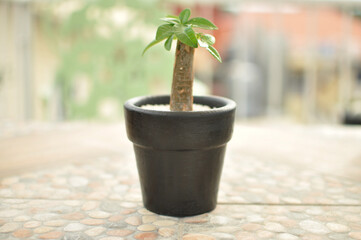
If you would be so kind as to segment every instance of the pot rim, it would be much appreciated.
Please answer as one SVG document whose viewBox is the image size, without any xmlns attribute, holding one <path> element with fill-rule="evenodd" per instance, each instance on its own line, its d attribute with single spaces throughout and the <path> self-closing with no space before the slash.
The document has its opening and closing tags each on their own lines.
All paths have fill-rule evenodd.
<svg viewBox="0 0 361 240">
<path fill-rule="evenodd" d="M 223 97 L 211 95 L 201 96 L 193 96 L 194 100 L 194 103 L 208 106 L 213 107 L 209 110 L 187 111 L 169 111 L 159 110 L 145 109 L 140 106 L 147 104 L 152 104 L 153 101 L 161 99 L 163 100 L 168 99 L 167 103 L 154 103 L 157 104 L 169 104 L 170 95 L 150 95 L 148 96 L 140 96 L 132 98 L 126 101 L 124 105 L 127 109 L 139 112 L 145 113 L 149 113 L 157 115 L 157 114 L 162 115 L 175 115 L 173 116 L 182 115 L 182 116 L 186 115 L 193 116 L 191 115 L 215 114 L 224 112 L 229 111 L 236 108 L 236 104 L 233 100 Z M 212 101 L 213 105 L 209 103 Z"/>
</svg>

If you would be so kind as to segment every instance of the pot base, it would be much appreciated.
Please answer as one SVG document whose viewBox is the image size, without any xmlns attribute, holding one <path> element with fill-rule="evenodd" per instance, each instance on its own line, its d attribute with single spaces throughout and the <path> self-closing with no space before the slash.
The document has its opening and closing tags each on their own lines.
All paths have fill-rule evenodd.
<svg viewBox="0 0 361 240">
<path fill-rule="evenodd" d="M 211 211 L 216 207 L 218 190 L 223 164 L 224 155 L 226 147 L 225 146 L 209 149 L 193 150 L 181 151 L 177 150 L 169 151 L 150 149 L 135 145 L 134 147 L 139 175 L 140 179 L 144 206 L 149 210 L 159 214 L 179 217 L 196 215 Z"/>
</svg>

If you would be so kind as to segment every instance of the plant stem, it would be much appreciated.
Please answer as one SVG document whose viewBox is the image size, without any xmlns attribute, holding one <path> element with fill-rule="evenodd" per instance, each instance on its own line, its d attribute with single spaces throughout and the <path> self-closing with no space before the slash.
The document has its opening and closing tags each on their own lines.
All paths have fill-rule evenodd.
<svg viewBox="0 0 361 240">
<path fill-rule="evenodd" d="M 182 43 L 178 39 L 177 46 L 175 56 L 175 62 L 173 74 L 173 78 L 171 94 L 170 101 L 170 111 L 192 111 L 193 107 L 193 80 L 194 76 L 193 72 L 193 68 L 194 48 Z"/>
</svg>

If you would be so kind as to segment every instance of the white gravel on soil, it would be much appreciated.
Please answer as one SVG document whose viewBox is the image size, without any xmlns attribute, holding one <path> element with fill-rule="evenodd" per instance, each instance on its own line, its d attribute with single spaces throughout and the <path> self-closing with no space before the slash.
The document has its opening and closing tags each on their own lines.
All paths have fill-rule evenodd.
<svg viewBox="0 0 361 240">
<path fill-rule="evenodd" d="M 152 105 L 148 104 L 146 105 L 142 105 L 141 108 L 146 109 L 152 110 L 165 111 L 170 111 L 170 105 L 168 104 Z M 193 104 L 193 111 L 207 111 L 212 109 L 212 108 L 206 105 L 197 104 Z"/>
</svg>

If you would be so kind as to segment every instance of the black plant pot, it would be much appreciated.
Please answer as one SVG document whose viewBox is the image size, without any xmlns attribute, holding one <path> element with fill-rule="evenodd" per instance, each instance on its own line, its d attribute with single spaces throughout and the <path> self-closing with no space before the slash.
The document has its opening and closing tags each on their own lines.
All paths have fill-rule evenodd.
<svg viewBox="0 0 361 240">
<path fill-rule="evenodd" d="M 343 120 L 343 124 L 348 125 L 361 125 L 361 114 L 354 113 L 350 112 L 346 112 L 344 115 Z"/>
<path fill-rule="evenodd" d="M 194 96 L 194 103 L 211 106 L 212 110 L 206 111 L 177 112 L 150 110 L 139 107 L 148 104 L 169 104 L 169 96 L 153 96 L 151 97 L 140 97 L 129 100 L 124 104 L 126 126 L 128 138 L 133 142 L 142 192 L 144 206 L 149 210 L 159 214 L 173 216 L 191 216 L 211 211 L 216 207 L 217 196 L 227 142 L 231 139 L 233 128 L 236 105 L 234 101 L 225 98 L 209 96 Z"/>
</svg>

